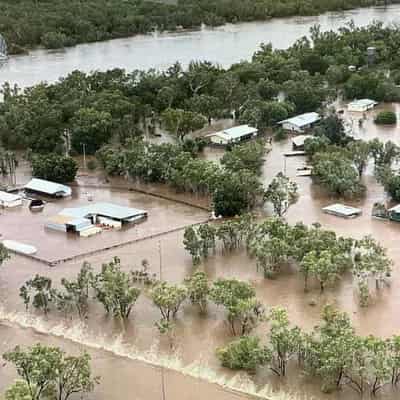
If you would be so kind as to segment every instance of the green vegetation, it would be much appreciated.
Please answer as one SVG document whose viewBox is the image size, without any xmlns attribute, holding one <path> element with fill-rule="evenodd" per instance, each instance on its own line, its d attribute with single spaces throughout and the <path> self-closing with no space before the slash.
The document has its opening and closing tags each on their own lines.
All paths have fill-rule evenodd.
<svg viewBox="0 0 400 400">
<path fill-rule="evenodd" d="M 374 122 L 379 125 L 393 125 L 397 123 L 397 116 L 395 112 L 391 111 L 382 111 L 375 117 Z"/>
<path fill-rule="evenodd" d="M 6 249 L 2 243 L 0 243 L 0 267 L 2 266 L 4 262 L 8 260 L 10 257 L 8 250 Z"/>
<path fill-rule="evenodd" d="M 215 225 L 213 243 L 213 249 L 221 249 L 225 252 L 233 251 L 241 246 L 245 246 L 248 255 L 256 261 L 257 270 L 263 271 L 265 278 L 278 277 L 280 273 L 287 263 L 297 266 L 299 272 L 303 278 L 305 291 L 310 290 L 310 283 L 316 283 L 322 293 L 330 285 L 335 284 L 346 272 L 351 272 L 353 276 L 353 281 L 359 292 L 361 305 L 366 306 L 370 299 L 370 286 L 374 281 L 376 290 L 380 291 L 380 284 L 390 279 L 392 262 L 388 257 L 385 249 L 378 243 L 370 237 L 365 237 L 361 240 L 356 241 L 350 238 L 338 237 L 335 232 L 322 229 L 318 224 L 308 227 L 301 223 L 291 226 L 280 218 L 271 218 L 257 224 L 251 216 L 246 215 L 237 219 L 220 223 Z M 199 232 L 202 225 L 197 228 L 186 228 L 185 237 L 189 235 L 194 236 L 200 245 L 193 250 L 192 243 L 184 240 L 185 249 L 192 255 L 193 262 L 198 264 L 205 255 L 200 253 L 201 243 Z M 229 307 L 216 297 L 215 289 L 211 289 L 210 296 L 216 304 L 222 304 Z M 233 289 L 226 288 L 224 283 L 224 295 Z"/>
<path fill-rule="evenodd" d="M 278 375 L 283 376 L 287 374 L 287 362 L 292 358 L 297 357 L 298 365 L 303 372 L 320 379 L 322 384 L 322 390 L 327 393 L 347 386 L 361 395 L 368 394 L 375 395 L 387 385 L 396 385 L 399 379 L 399 335 L 388 339 L 383 339 L 373 336 L 364 337 L 356 334 L 347 314 L 339 312 L 330 305 L 324 307 L 322 315 L 322 322 L 315 327 L 310 333 L 304 332 L 297 327 L 291 327 L 288 318 L 286 310 L 279 308 L 272 309 L 270 315 L 270 329 L 267 343 L 263 346 L 257 337 L 244 336 L 217 350 L 217 354 L 223 366 L 233 369 L 244 369 L 254 373 L 259 366 L 266 365 Z"/>
<path fill-rule="evenodd" d="M 90 356 L 86 353 L 79 356 L 70 356 L 57 347 L 49 347 L 37 344 L 25 350 L 18 346 L 13 350 L 3 354 L 4 361 L 14 365 L 20 378 L 6 391 L 5 400 L 67 400 L 75 393 L 82 395 L 93 391 L 95 385 L 99 383 L 99 378 L 92 376 L 90 364 Z"/>
<path fill-rule="evenodd" d="M 255 2 L 250 0 L 188 0 L 172 3 L 159 1 L 137 0 L 132 1 L 116 0 L 88 0 L 84 2 L 77 0 L 71 0 L 67 3 L 60 0 L 43 0 L 39 1 L 27 0 L 1 0 L 0 31 L 9 43 L 10 51 L 16 53 L 38 46 L 49 48 L 55 48 L 74 45 L 78 43 L 91 42 L 150 32 L 155 29 L 164 30 L 174 30 L 178 28 L 199 28 L 202 23 L 212 26 L 221 25 L 227 22 L 265 20 L 274 17 L 282 17 L 294 15 L 314 15 L 327 11 L 333 11 L 380 4 L 377 0 L 352 0 L 348 2 L 324 0 L 299 1 L 289 0 L 259 0 Z"/>
<path fill-rule="evenodd" d="M 289 207 L 297 201 L 298 197 L 298 188 L 297 184 L 293 182 L 288 178 L 281 173 L 278 174 L 272 181 L 268 187 L 264 195 L 265 200 L 271 202 L 273 206 L 275 214 L 281 218 L 287 211 Z"/>
<path fill-rule="evenodd" d="M 258 367 L 263 365 L 270 361 L 271 356 L 267 349 L 260 344 L 259 338 L 247 336 L 243 336 L 228 344 L 226 347 L 217 349 L 217 356 L 221 362 L 221 364 L 225 367 L 235 370 L 243 369 L 249 372 L 255 373 L 257 368 Z"/>
<path fill-rule="evenodd" d="M 35 177 L 61 183 L 66 183 L 74 181 L 75 179 L 78 168 L 77 163 L 71 158 L 51 153 L 47 155 L 33 155 L 31 163 L 32 165 L 32 175 Z"/>
<path fill-rule="evenodd" d="M 138 179 L 144 182 L 155 182 L 167 184 L 179 191 L 211 196 L 216 214 L 226 216 L 235 216 L 252 209 L 258 202 L 262 202 L 263 191 L 262 186 L 256 175 L 247 168 L 262 165 L 263 145 L 253 144 L 248 144 L 241 146 L 226 159 L 227 164 L 224 168 L 214 162 L 201 159 L 186 151 L 184 144 L 167 144 L 155 145 L 147 143 L 140 139 L 126 141 L 124 146 L 117 147 L 113 146 L 104 146 L 97 154 L 98 159 L 105 170 L 111 175 L 125 175 L 132 179 Z"/>
</svg>

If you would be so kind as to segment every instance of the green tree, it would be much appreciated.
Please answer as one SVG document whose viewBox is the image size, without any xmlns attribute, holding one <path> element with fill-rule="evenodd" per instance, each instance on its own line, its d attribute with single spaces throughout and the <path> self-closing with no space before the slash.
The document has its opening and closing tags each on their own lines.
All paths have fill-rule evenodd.
<svg viewBox="0 0 400 400">
<path fill-rule="evenodd" d="M 273 206 L 275 212 L 277 216 L 282 217 L 287 211 L 289 207 L 297 201 L 298 197 L 298 186 L 282 173 L 278 173 L 277 175 L 270 184 L 264 195 L 265 200 L 271 202 Z"/>
<path fill-rule="evenodd" d="M 382 125 L 392 125 L 396 124 L 397 120 L 397 116 L 395 112 L 391 111 L 382 111 L 376 116 L 374 120 L 375 124 Z"/>
<path fill-rule="evenodd" d="M 88 309 L 89 291 L 94 279 L 92 269 L 89 263 L 84 262 L 77 276 L 76 280 L 68 280 L 64 278 L 60 281 L 66 293 L 58 292 L 57 297 L 58 307 L 62 309 L 75 308 L 81 318 L 87 316 Z"/>
<path fill-rule="evenodd" d="M 207 120 L 200 114 L 193 112 L 180 109 L 171 109 L 171 108 L 164 111 L 162 115 L 162 120 L 165 127 L 167 131 L 175 136 L 182 141 L 186 135 L 196 130 L 203 128 Z"/>
<path fill-rule="evenodd" d="M 264 310 L 261 304 L 255 297 L 255 293 L 254 289 L 250 284 L 233 279 L 219 279 L 214 282 L 210 292 L 210 298 L 215 304 L 223 306 L 227 312 L 227 318 L 232 334 L 235 335 L 239 333 L 242 335 L 248 334 L 257 324 L 262 319 L 264 314 Z"/>
<path fill-rule="evenodd" d="M 300 329 L 297 327 L 290 328 L 287 312 L 285 309 L 279 307 L 271 309 L 269 316 L 270 327 L 269 338 L 271 349 L 272 358 L 271 361 L 271 368 L 278 376 L 286 376 L 287 366 L 290 359 L 297 354 L 302 344 L 302 337 Z"/>
<path fill-rule="evenodd" d="M 86 353 L 79 356 L 68 356 L 63 351 L 56 347 L 49 347 L 37 344 L 26 350 L 22 350 L 18 345 L 14 350 L 8 352 L 3 355 L 4 360 L 13 364 L 16 369 L 18 374 L 22 381 L 18 381 L 6 391 L 6 399 L 13 399 L 41 400 L 48 399 L 67 400 L 75 393 L 80 394 L 92 392 L 99 379 L 96 377 L 92 377 L 90 365 L 90 356 Z"/>
<path fill-rule="evenodd" d="M 1 242 L 0 245 L 0 267 L 2 266 L 4 262 L 8 260 L 10 257 L 8 250 L 5 247 Z"/>
<path fill-rule="evenodd" d="M 32 175 L 35 177 L 52 181 L 61 183 L 70 182 L 74 181 L 78 168 L 77 163 L 72 158 L 58 155 L 56 154 L 48 154 L 46 155 L 34 155 L 31 162 L 32 164 Z"/>
<path fill-rule="evenodd" d="M 186 228 L 185 227 L 184 238 L 183 243 L 186 250 L 190 253 L 192 257 L 192 261 L 193 265 L 196 265 L 200 263 L 201 259 L 202 246 L 202 242 L 197 233 L 195 229 L 191 226 L 190 226 Z"/>
<path fill-rule="evenodd" d="M 111 139 L 112 133 L 112 117 L 110 113 L 105 111 L 99 111 L 91 107 L 87 108 L 81 108 L 74 116 L 71 121 L 71 134 L 72 132 L 71 144 L 75 151 L 81 154 L 83 151 L 83 146 L 85 146 L 85 150 L 87 154 L 94 154 L 100 147 Z"/>
<path fill-rule="evenodd" d="M 265 143 L 261 141 L 252 141 L 242 145 L 235 146 L 229 151 L 225 153 L 221 160 L 221 164 L 225 166 L 228 169 L 234 172 L 237 172 L 241 170 L 246 170 L 250 171 L 255 174 L 259 174 L 263 165 L 264 161 L 263 157 L 265 152 Z"/>
<path fill-rule="evenodd" d="M 182 304 L 186 299 L 188 295 L 188 291 L 186 287 L 177 285 L 170 285 L 165 282 L 160 282 L 151 290 L 150 294 L 154 304 L 157 306 L 160 311 L 162 317 L 162 321 L 169 323 L 173 317 L 175 318 Z"/>
<path fill-rule="evenodd" d="M 120 259 L 115 257 L 109 264 L 103 264 L 101 272 L 95 276 L 92 284 L 95 291 L 95 295 L 97 300 L 102 303 L 107 313 L 112 313 L 115 317 L 119 317 L 125 319 L 129 317 L 130 313 L 141 292 L 138 288 L 135 287 L 135 281 L 131 275 L 121 270 Z M 86 276 L 82 279 L 86 282 Z"/>
<path fill-rule="evenodd" d="M 368 142 L 363 141 L 354 141 L 350 142 L 347 146 L 347 151 L 348 149 L 350 159 L 352 160 L 359 174 L 359 178 L 361 178 L 370 158 L 370 147 Z"/>
<path fill-rule="evenodd" d="M 205 314 L 207 307 L 207 302 L 210 289 L 209 284 L 206 273 L 200 271 L 196 271 L 192 276 L 185 279 L 185 284 L 187 288 L 188 293 L 188 297 L 193 305 L 198 306 L 202 314 Z"/>
<path fill-rule="evenodd" d="M 313 177 L 331 193 L 346 197 L 354 197 L 358 196 L 364 192 L 365 188 L 359 181 L 359 173 L 348 158 L 339 152 L 331 152 L 327 153 L 318 153 L 313 159 Z"/>
<path fill-rule="evenodd" d="M 268 349 L 260 344 L 260 341 L 258 337 L 243 336 L 230 343 L 225 347 L 217 348 L 217 356 L 223 366 L 235 370 L 245 370 L 251 373 L 255 373 L 257 368 L 258 367 L 264 365 L 270 361 L 271 355 Z"/>
<path fill-rule="evenodd" d="M 20 289 L 20 296 L 24 301 L 25 306 L 28 310 L 29 305 L 32 304 L 34 308 L 41 310 L 47 315 L 54 300 L 54 295 L 55 293 L 52 287 L 52 280 L 47 277 L 37 275 L 32 279 L 27 281 Z"/>
</svg>

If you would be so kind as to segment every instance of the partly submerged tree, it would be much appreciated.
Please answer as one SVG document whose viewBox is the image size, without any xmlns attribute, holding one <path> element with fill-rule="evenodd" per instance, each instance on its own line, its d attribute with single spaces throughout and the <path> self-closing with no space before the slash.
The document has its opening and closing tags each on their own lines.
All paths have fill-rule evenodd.
<svg viewBox="0 0 400 400">
<path fill-rule="evenodd" d="M 271 202 L 273 206 L 275 212 L 277 216 L 282 217 L 287 211 L 289 207 L 297 201 L 298 197 L 298 187 L 296 183 L 291 181 L 291 180 L 280 172 L 277 175 L 270 184 L 264 195 L 265 200 Z"/>
<path fill-rule="evenodd" d="M 160 282 L 151 290 L 150 294 L 154 304 L 157 306 L 160 311 L 163 320 L 168 323 L 170 322 L 172 318 L 175 318 L 182 304 L 186 299 L 188 294 L 188 290 L 185 286 L 175 285 L 170 285 L 165 282 Z"/>
<path fill-rule="evenodd" d="M 93 287 L 95 291 L 96 299 L 102 303 L 107 313 L 110 313 L 117 317 L 125 319 L 129 317 L 131 311 L 141 292 L 135 285 L 135 281 L 130 273 L 128 273 L 121 270 L 120 258 L 115 257 L 110 263 L 102 265 L 102 269 L 100 273 L 96 275 L 93 281 Z"/>
<path fill-rule="evenodd" d="M 257 368 L 267 363 L 271 360 L 271 354 L 269 350 L 260 343 L 260 339 L 256 337 L 247 336 L 243 336 L 230 343 L 225 347 L 217 348 L 217 356 L 223 366 L 235 370 L 245 370 L 251 373 L 255 373 Z"/>
<path fill-rule="evenodd" d="M 188 297 L 193 305 L 199 306 L 200 312 L 204 314 L 206 312 L 208 296 L 210 291 L 209 284 L 207 276 L 204 272 L 200 271 L 196 271 L 191 277 L 185 279 L 185 284 L 188 290 Z"/>
<path fill-rule="evenodd" d="M 6 391 L 6 400 L 41 400 L 48 399 L 67 400 L 74 394 L 82 394 L 91 392 L 99 380 L 98 376 L 93 378 L 90 365 L 90 356 L 86 353 L 79 356 L 69 356 L 57 347 L 50 347 L 37 344 L 26 350 L 24 350 L 18 346 L 13 350 L 8 352 L 3 355 L 4 360 L 14 365 L 21 380 L 17 382 Z"/>
</svg>

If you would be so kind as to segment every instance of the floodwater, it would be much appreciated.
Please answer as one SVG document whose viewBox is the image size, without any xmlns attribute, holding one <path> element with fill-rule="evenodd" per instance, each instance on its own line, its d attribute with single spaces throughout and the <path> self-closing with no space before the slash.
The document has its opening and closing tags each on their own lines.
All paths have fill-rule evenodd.
<svg viewBox="0 0 400 400">
<path fill-rule="evenodd" d="M 383 7 L 368 8 L 336 13 L 329 13 L 319 16 L 275 19 L 265 22 L 244 23 L 224 26 L 212 29 L 208 28 L 192 32 L 143 35 L 97 43 L 84 44 L 58 51 L 36 50 L 26 55 L 14 56 L 0 66 L 0 86 L 6 81 L 24 88 L 42 81 L 54 81 L 74 70 L 90 71 L 114 68 L 124 68 L 129 71 L 136 69 L 146 70 L 151 68 L 164 69 L 178 61 L 185 67 L 192 60 L 207 60 L 227 67 L 242 60 L 248 60 L 261 44 L 270 42 L 277 48 L 287 48 L 302 36 L 307 35 L 312 26 L 319 24 L 323 30 L 335 30 L 352 20 L 359 26 L 364 26 L 375 20 L 386 24 L 400 21 L 400 4 Z"/>
<path fill-rule="evenodd" d="M 106 316 L 102 308 L 96 304 L 91 304 L 88 319 L 82 323 L 54 312 L 48 318 L 25 312 L 22 302 L 18 297 L 18 288 L 36 273 L 51 277 L 56 286 L 62 277 L 71 278 L 76 275 L 83 260 L 77 260 L 60 264 L 53 268 L 15 255 L 0 271 L 0 318 L 6 326 L 0 326 L 1 351 L 16 343 L 57 342 L 64 348 L 72 351 L 77 348 L 88 349 L 94 356 L 93 366 L 97 374 L 106 376 L 97 393 L 110 393 L 117 386 L 122 393 L 130 393 L 143 373 L 138 390 L 145 399 L 151 399 L 159 393 L 160 371 L 148 365 L 167 367 L 169 379 L 174 380 L 174 390 L 181 395 L 175 398 L 191 399 L 209 392 L 217 400 L 226 398 L 227 394 L 212 384 L 208 385 L 203 380 L 270 398 L 275 398 L 271 393 L 276 390 L 288 395 L 324 399 L 357 399 L 358 395 L 348 389 L 329 395 L 321 394 L 318 382 L 298 373 L 295 366 L 291 366 L 287 380 L 279 380 L 265 368 L 251 379 L 230 372 L 220 367 L 215 356 L 215 349 L 227 343 L 232 339 L 225 323 L 223 311 L 210 304 L 207 317 L 200 317 L 197 309 L 186 304 L 180 312 L 171 337 L 162 337 L 155 326 L 160 317 L 158 310 L 153 306 L 145 289 L 139 299 L 129 320 L 124 324 Z M 317 285 L 304 294 L 302 278 L 295 268 L 286 268 L 276 280 L 265 280 L 256 269 L 254 260 L 249 259 L 242 250 L 232 254 L 212 256 L 200 266 L 211 279 L 233 277 L 251 282 L 255 285 L 258 296 L 267 307 L 278 306 L 287 307 L 292 322 L 308 330 L 319 323 L 322 307 L 329 302 L 349 313 L 358 332 L 364 335 L 373 334 L 385 337 L 400 333 L 400 321 L 398 313 L 400 305 L 400 249 L 398 243 L 400 224 L 380 221 L 370 217 L 373 202 L 385 200 L 385 194 L 372 175 L 372 167 L 368 168 L 364 178 L 367 189 L 365 198 L 349 203 L 363 209 L 363 216 L 353 220 L 342 219 L 322 213 L 321 208 L 337 201 L 312 183 L 309 177 L 297 177 L 297 169 L 306 163 L 304 157 L 289 158 L 284 162 L 283 152 L 291 150 L 291 140 L 275 143 L 268 155 L 262 171 L 266 185 L 277 172 L 283 171 L 300 185 L 300 201 L 290 208 L 287 217 L 290 223 L 302 221 L 308 224 L 318 221 L 326 228 L 335 230 L 338 234 L 359 238 L 369 233 L 386 247 L 395 263 L 390 287 L 381 289 L 378 293 L 372 290 L 372 302 L 368 308 L 360 308 L 350 277 L 345 277 L 333 287 L 320 294 Z M 179 231 L 97 254 L 86 258 L 96 270 L 117 254 L 126 270 L 139 268 L 142 259 L 148 259 L 151 271 L 169 282 L 179 283 L 194 272 L 190 257 L 182 247 L 183 232 Z M 373 123 L 373 116 L 379 109 L 369 112 L 361 130 L 355 123 L 354 136 L 367 138 L 380 137 L 400 143 L 396 128 L 377 128 Z M 399 393 L 388 388 L 378 396 L 388 400 L 398 399 Z M 222 155 L 222 150 L 207 150 L 205 156 L 215 160 Z M 8 384 L 12 375 L 10 371 L 0 378 L 0 387 Z M 268 327 L 266 323 L 257 328 L 257 333 L 264 339 Z M 192 393 L 193 377 L 202 378 L 195 381 L 199 393 Z M 48 251 L 57 254 L 61 245 Z M 345 116 L 358 121 L 359 115 Z M 398 105 L 386 105 L 393 108 L 398 111 Z M 103 359 L 103 350 L 110 351 Z M 150 385 L 149 393 L 143 389 Z M 119 399 L 119 393 L 112 397 Z"/>
</svg>

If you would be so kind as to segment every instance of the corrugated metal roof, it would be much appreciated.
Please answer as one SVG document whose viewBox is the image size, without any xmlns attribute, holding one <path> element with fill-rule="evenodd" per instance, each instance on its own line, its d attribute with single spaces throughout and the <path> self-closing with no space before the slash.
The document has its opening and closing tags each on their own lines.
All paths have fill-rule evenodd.
<svg viewBox="0 0 400 400">
<path fill-rule="evenodd" d="M 70 187 L 57 183 L 49 181 L 36 178 L 33 178 L 29 183 L 25 185 L 25 189 L 47 194 L 52 195 L 60 194 L 63 196 L 70 196 L 72 192 Z"/>
<path fill-rule="evenodd" d="M 229 141 L 230 140 L 236 139 L 245 136 L 252 135 L 258 133 L 258 129 L 251 127 L 248 125 L 239 125 L 241 126 L 232 127 L 234 128 L 225 129 L 221 131 L 207 135 L 208 136 L 218 136 Z"/>
<path fill-rule="evenodd" d="M 17 195 L 3 191 L 0 191 L 0 202 L 11 202 L 22 199 L 23 198 L 19 195 Z"/>
<path fill-rule="evenodd" d="M 348 107 L 367 107 L 374 106 L 378 104 L 376 101 L 369 99 L 359 99 L 361 100 L 356 100 L 348 104 Z"/>
<path fill-rule="evenodd" d="M 96 203 L 87 206 L 76 208 L 66 208 L 61 211 L 60 214 L 66 216 L 71 216 L 75 218 L 84 218 L 90 215 L 99 215 L 103 216 L 117 219 L 121 220 L 131 218 L 136 216 L 148 214 L 143 210 L 127 207 L 122 206 L 110 203 Z"/>
<path fill-rule="evenodd" d="M 360 215 L 362 212 L 362 210 L 358 208 L 353 207 L 341 204 L 334 204 L 323 208 L 322 210 L 327 213 L 330 213 L 347 217 L 356 215 Z"/>
<path fill-rule="evenodd" d="M 314 112 L 310 112 L 312 113 L 307 113 L 290 118 L 279 122 L 279 124 L 289 123 L 296 126 L 300 128 L 307 126 L 316 122 L 320 120 L 321 119 L 318 113 Z"/>
</svg>

